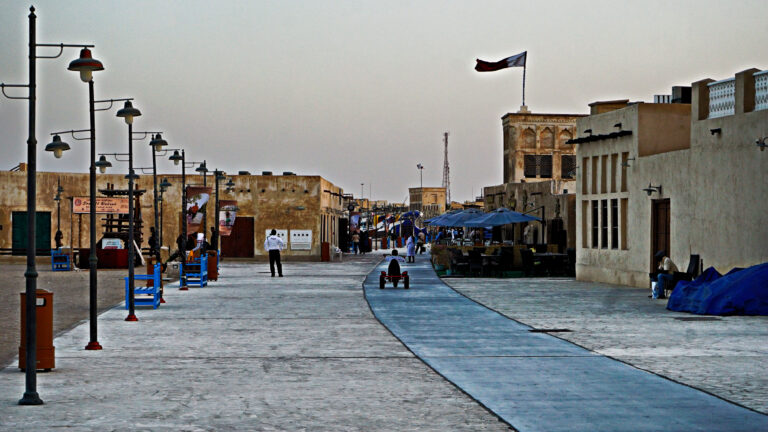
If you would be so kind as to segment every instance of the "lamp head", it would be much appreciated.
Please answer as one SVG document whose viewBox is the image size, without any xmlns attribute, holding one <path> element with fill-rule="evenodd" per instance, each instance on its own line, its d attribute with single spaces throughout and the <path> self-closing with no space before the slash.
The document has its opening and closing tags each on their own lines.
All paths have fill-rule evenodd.
<svg viewBox="0 0 768 432">
<path fill-rule="evenodd" d="M 197 172 L 204 174 L 208 172 L 205 162 L 201 162 L 200 165 L 194 170 Z"/>
<path fill-rule="evenodd" d="M 125 120 L 126 124 L 130 125 L 133 123 L 134 117 L 137 117 L 141 115 L 141 112 L 137 109 L 133 107 L 131 101 L 125 101 L 124 107 L 117 112 L 117 117 L 121 117 Z"/>
<path fill-rule="evenodd" d="M 70 146 L 65 142 L 63 142 L 58 134 L 54 136 L 52 142 L 46 145 L 45 151 L 49 151 L 53 153 L 56 158 L 61 158 L 63 151 L 69 150 Z"/>
<path fill-rule="evenodd" d="M 163 179 L 160 184 L 161 189 L 162 188 L 166 188 L 166 189 L 172 186 L 172 184 L 166 179 L 168 178 L 163 178 Z"/>
<path fill-rule="evenodd" d="M 228 182 L 224 185 L 228 188 L 234 188 L 235 184 L 232 179 L 231 177 Z"/>
<path fill-rule="evenodd" d="M 160 133 L 154 135 L 153 138 L 149 144 L 153 147 L 155 151 L 161 151 L 163 147 L 167 145 L 169 143 L 162 138 Z"/>
<path fill-rule="evenodd" d="M 95 166 L 99 168 L 100 172 L 101 173 L 105 173 L 107 168 L 112 166 L 111 162 L 110 162 L 106 159 L 105 155 L 101 155 L 98 161 L 96 163 L 95 161 Z"/>
<path fill-rule="evenodd" d="M 59 194 L 57 194 L 53 199 L 54 201 L 59 202 L 61 199 Z"/>
<path fill-rule="evenodd" d="M 80 52 L 80 57 L 69 64 L 68 70 L 80 72 L 80 77 L 83 82 L 90 82 L 92 79 L 92 72 L 104 70 L 103 64 L 99 61 L 92 58 L 91 51 L 87 48 L 83 48 Z"/>
<path fill-rule="evenodd" d="M 174 162 L 174 165 L 179 165 L 179 162 L 182 161 L 182 157 L 179 152 L 178 150 L 174 150 L 174 153 L 168 159 Z"/>
</svg>

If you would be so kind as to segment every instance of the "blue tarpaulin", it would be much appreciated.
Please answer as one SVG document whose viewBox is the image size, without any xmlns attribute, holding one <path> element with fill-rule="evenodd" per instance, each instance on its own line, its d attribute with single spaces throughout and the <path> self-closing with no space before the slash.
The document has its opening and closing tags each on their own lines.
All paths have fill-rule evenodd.
<svg viewBox="0 0 768 432">
<path fill-rule="evenodd" d="M 768 315 L 768 262 L 743 269 L 735 269 L 725 275 L 720 275 L 712 266 L 706 270 L 696 280 L 678 282 L 669 298 L 667 309 L 675 311 L 689 312 L 697 314 L 716 315 Z"/>
</svg>

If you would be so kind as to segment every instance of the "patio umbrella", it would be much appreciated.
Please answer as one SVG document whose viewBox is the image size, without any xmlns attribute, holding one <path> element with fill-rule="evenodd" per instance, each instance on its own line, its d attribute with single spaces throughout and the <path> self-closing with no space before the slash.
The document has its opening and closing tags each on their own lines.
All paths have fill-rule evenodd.
<svg viewBox="0 0 768 432">
<path fill-rule="evenodd" d="M 467 221 L 478 217 L 484 215 L 484 212 L 478 209 L 470 208 L 447 216 L 437 221 L 432 222 L 432 226 L 455 227 L 459 227 L 468 226 L 464 223 Z"/>
<path fill-rule="evenodd" d="M 423 222 L 431 224 L 433 223 L 441 220 L 444 218 L 460 212 L 460 210 L 452 210 L 437 216 L 428 219 Z"/>
<path fill-rule="evenodd" d="M 481 216 L 464 221 L 464 226 L 471 227 L 487 227 L 504 225 L 513 223 L 517 223 L 533 221 L 540 221 L 540 218 L 520 213 L 503 208 L 499 208 Z"/>
</svg>

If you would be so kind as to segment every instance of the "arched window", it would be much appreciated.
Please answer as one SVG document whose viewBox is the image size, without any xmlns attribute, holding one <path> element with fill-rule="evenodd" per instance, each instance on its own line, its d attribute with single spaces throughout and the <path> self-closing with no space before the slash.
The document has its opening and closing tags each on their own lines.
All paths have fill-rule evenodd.
<svg viewBox="0 0 768 432">
<path fill-rule="evenodd" d="M 522 148 L 535 148 L 535 142 L 536 140 L 535 133 L 530 127 L 523 132 Z"/>
<path fill-rule="evenodd" d="M 551 129 L 548 127 L 541 132 L 540 137 L 540 148 L 547 149 L 554 149 L 554 135 Z"/>
</svg>

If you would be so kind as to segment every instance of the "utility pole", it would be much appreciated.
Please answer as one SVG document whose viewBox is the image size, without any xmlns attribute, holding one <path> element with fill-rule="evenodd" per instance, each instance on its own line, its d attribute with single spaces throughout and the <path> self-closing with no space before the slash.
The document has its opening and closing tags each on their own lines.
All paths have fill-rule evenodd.
<svg viewBox="0 0 768 432">
<path fill-rule="evenodd" d="M 446 209 L 450 207 L 451 200 L 450 193 L 450 172 L 448 156 L 448 140 L 449 132 L 444 132 L 444 159 L 443 174 L 442 187 L 445 188 L 446 194 Z"/>
</svg>

